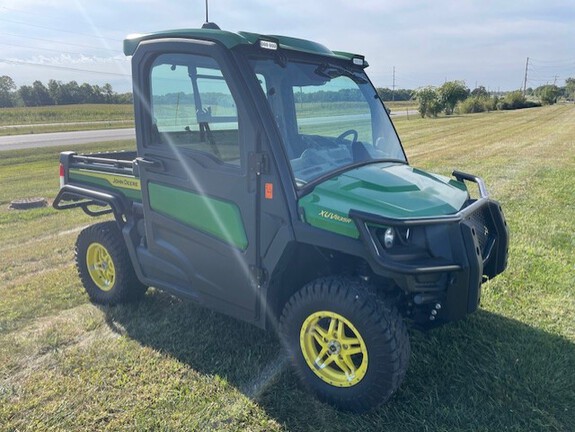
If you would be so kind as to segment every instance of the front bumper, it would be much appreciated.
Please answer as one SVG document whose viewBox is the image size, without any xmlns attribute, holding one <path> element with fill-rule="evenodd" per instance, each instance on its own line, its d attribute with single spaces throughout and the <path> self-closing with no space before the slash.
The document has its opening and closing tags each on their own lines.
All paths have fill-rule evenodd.
<svg viewBox="0 0 575 432">
<path fill-rule="evenodd" d="M 372 269 L 378 274 L 392 279 L 406 292 L 414 319 L 419 322 L 432 321 L 441 322 L 457 320 L 476 310 L 480 299 L 482 282 L 503 272 L 507 265 L 509 232 L 501 207 L 498 202 L 490 199 L 482 179 L 465 173 L 453 172 L 458 181 L 468 180 L 477 184 L 480 197 L 476 200 L 470 200 L 467 205 L 456 214 L 443 216 L 408 219 L 394 219 L 352 210 L 350 215 L 359 230 L 361 239 L 370 252 Z M 381 230 L 392 227 L 397 233 L 412 234 L 413 240 L 404 239 L 404 244 L 386 250 L 381 239 Z"/>
</svg>

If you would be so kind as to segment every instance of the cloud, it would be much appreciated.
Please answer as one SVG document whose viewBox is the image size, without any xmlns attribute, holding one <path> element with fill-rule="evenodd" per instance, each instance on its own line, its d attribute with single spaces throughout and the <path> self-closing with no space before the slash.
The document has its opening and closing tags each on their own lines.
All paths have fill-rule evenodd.
<svg viewBox="0 0 575 432">
<path fill-rule="evenodd" d="M 527 56 L 547 60 L 564 59 L 570 55 L 575 34 L 575 2 L 567 0 L 524 0 L 520 2 L 503 2 L 491 0 L 437 0 L 433 1 L 409 0 L 365 0 L 353 2 L 346 0 L 241 0 L 210 0 L 210 20 L 231 31 L 243 30 L 271 34 L 282 34 L 314 40 L 334 49 L 365 54 L 371 66 L 368 71 L 376 85 L 392 85 L 392 67 L 396 66 L 396 84 L 407 87 L 441 83 L 444 79 L 461 79 L 474 84 L 477 80 L 490 87 L 517 88 Z M 129 33 L 141 33 L 172 28 L 200 27 L 204 20 L 204 0 L 171 1 L 159 0 L 4 0 L 0 5 L 0 18 L 28 22 L 28 26 L 3 23 L 0 33 L 12 32 L 22 34 L 18 39 L 3 38 L 3 43 L 11 42 L 37 48 L 36 52 L 21 48 L 3 49 L 3 57 L 25 58 L 58 58 L 61 63 L 76 67 L 81 64 L 116 71 L 114 63 L 100 60 L 121 53 L 121 39 Z M 83 57 L 72 55 L 68 58 L 49 51 L 53 49 L 81 53 Z M 23 69 L 19 76 L 30 77 L 39 71 Z M 74 43 L 85 47 L 73 47 L 64 43 Z M 563 70 L 560 75 L 570 74 L 571 70 Z"/>
</svg>

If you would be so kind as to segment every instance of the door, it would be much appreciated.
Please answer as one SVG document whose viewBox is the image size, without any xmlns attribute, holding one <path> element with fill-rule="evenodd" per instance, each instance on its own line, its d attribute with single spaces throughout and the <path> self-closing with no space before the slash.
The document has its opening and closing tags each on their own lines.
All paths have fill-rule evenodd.
<svg viewBox="0 0 575 432">
<path fill-rule="evenodd" d="M 141 93 L 137 106 L 139 167 L 143 195 L 145 242 L 138 250 L 144 273 L 152 285 L 190 295 L 214 308 L 244 319 L 253 320 L 256 316 L 256 286 L 251 279 L 258 252 L 256 242 L 256 178 L 248 168 L 249 154 L 255 151 L 254 122 L 243 102 L 242 86 L 228 53 L 214 43 L 184 41 L 156 44 L 146 52 L 137 52 L 134 61 L 142 71 L 137 76 Z"/>
</svg>

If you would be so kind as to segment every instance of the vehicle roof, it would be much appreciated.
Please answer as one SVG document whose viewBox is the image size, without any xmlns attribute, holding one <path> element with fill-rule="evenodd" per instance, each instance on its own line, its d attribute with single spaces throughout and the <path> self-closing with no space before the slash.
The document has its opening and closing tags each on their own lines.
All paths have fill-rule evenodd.
<svg viewBox="0 0 575 432">
<path fill-rule="evenodd" d="M 364 57 L 360 55 L 339 51 L 332 51 L 323 45 L 312 41 L 291 37 L 275 35 L 265 35 L 241 31 L 237 33 L 221 30 L 203 28 L 201 29 L 182 29 L 168 30 L 144 34 L 135 34 L 127 36 L 124 42 L 124 53 L 127 57 L 133 55 L 139 44 L 143 41 L 171 38 L 196 39 L 214 41 L 222 44 L 229 49 L 239 45 L 252 45 L 257 43 L 261 39 L 278 41 L 280 49 L 285 49 L 331 57 L 339 59 L 351 60 L 355 57 Z M 363 65 L 367 66 L 366 61 Z"/>
</svg>

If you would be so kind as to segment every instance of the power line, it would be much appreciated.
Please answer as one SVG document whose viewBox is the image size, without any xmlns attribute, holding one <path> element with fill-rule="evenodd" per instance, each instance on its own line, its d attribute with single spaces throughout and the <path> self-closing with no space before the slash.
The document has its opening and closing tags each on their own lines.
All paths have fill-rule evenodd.
<svg viewBox="0 0 575 432">
<path fill-rule="evenodd" d="M 37 40 L 47 42 L 54 44 L 58 44 L 72 46 L 76 47 L 85 48 L 121 53 L 121 51 L 114 49 L 98 47 L 80 44 L 76 44 L 56 41 L 48 39 L 29 36 L 24 36 L 15 34 L 7 33 L 0 33 L 0 35 L 7 36 L 17 37 L 22 38 L 33 40 Z"/>
<path fill-rule="evenodd" d="M 549 67 L 552 67 L 558 64 L 575 64 L 575 58 L 571 58 L 567 59 L 563 59 L 547 60 L 532 59 L 532 61 L 536 64 L 540 63 L 542 65 L 549 65 Z"/>
<path fill-rule="evenodd" d="M 37 13 L 30 12 L 29 10 L 25 10 L 4 6 L 0 6 L 0 9 L 4 9 L 5 10 L 10 11 L 29 16 L 35 16 L 45 18 L 45 15 Z"/>
<path fill-rule="evenodd" d="M 0 18 L 0 21 L 12 23 L 22 25 L 54 31 L 78 35 L 86 37 L 95 38 L 99 40 L 105 39 L 116 42 L 122 42 L 122 40 L 118 39 L 92 35 L 62 29 L 58 29 L 46 26 L 39 25 L 30 23 L 11 20 L 3 18 Z"/>
<path fill-rule="evenodd" d="M 79 72 L 83 72 L 103 75 L 107 75 L 125 77 L 131 77 L 131 74 L 126 74 L 111 72 L 97 71 L 85 69 L 75 68 L 64 66 L 60 66 L 44 64 L 40 63 L 26 62 L 17 60 L 13 60 L 5 59 L 0 58 L 0 62 L 8 64 L 21 65 L 36 67 L 46 68 Z"/>
<path fill-rule="evenodd" d="M 45 51 L 54 52 L 62 54 L 79 55 L 84 55 L 85 57 L 85 54 L 81 52 L 76 52 L 64 51 L 57 49 L 44 48 L 27 46 L 26 45 L 22 45 L 11 43 L 4 43 L 0 42 L 0 45 L 23 48 L 36 51 Z M 108 58 L 114 61 L 123 61 L 124 59 L 120 60 L 113 57 Z"/>
<path fill-rule="evenodd" d="M 3 9 L 9 11 L 15 12 L 18 14 L 23 15 L 27 17 L 37 17 L 42 19 L 46 19 L 46 14 L 35 13 L 30 11 L 31 10 L 25 10 L 13 8 L 12 7 L 0 6 L 0 9 Z M 112 29 L 100 26 L 97 27 L 100 29 L 109 31 L 118 32 L 119 30 L 117 29 Z"/>
</svg>

